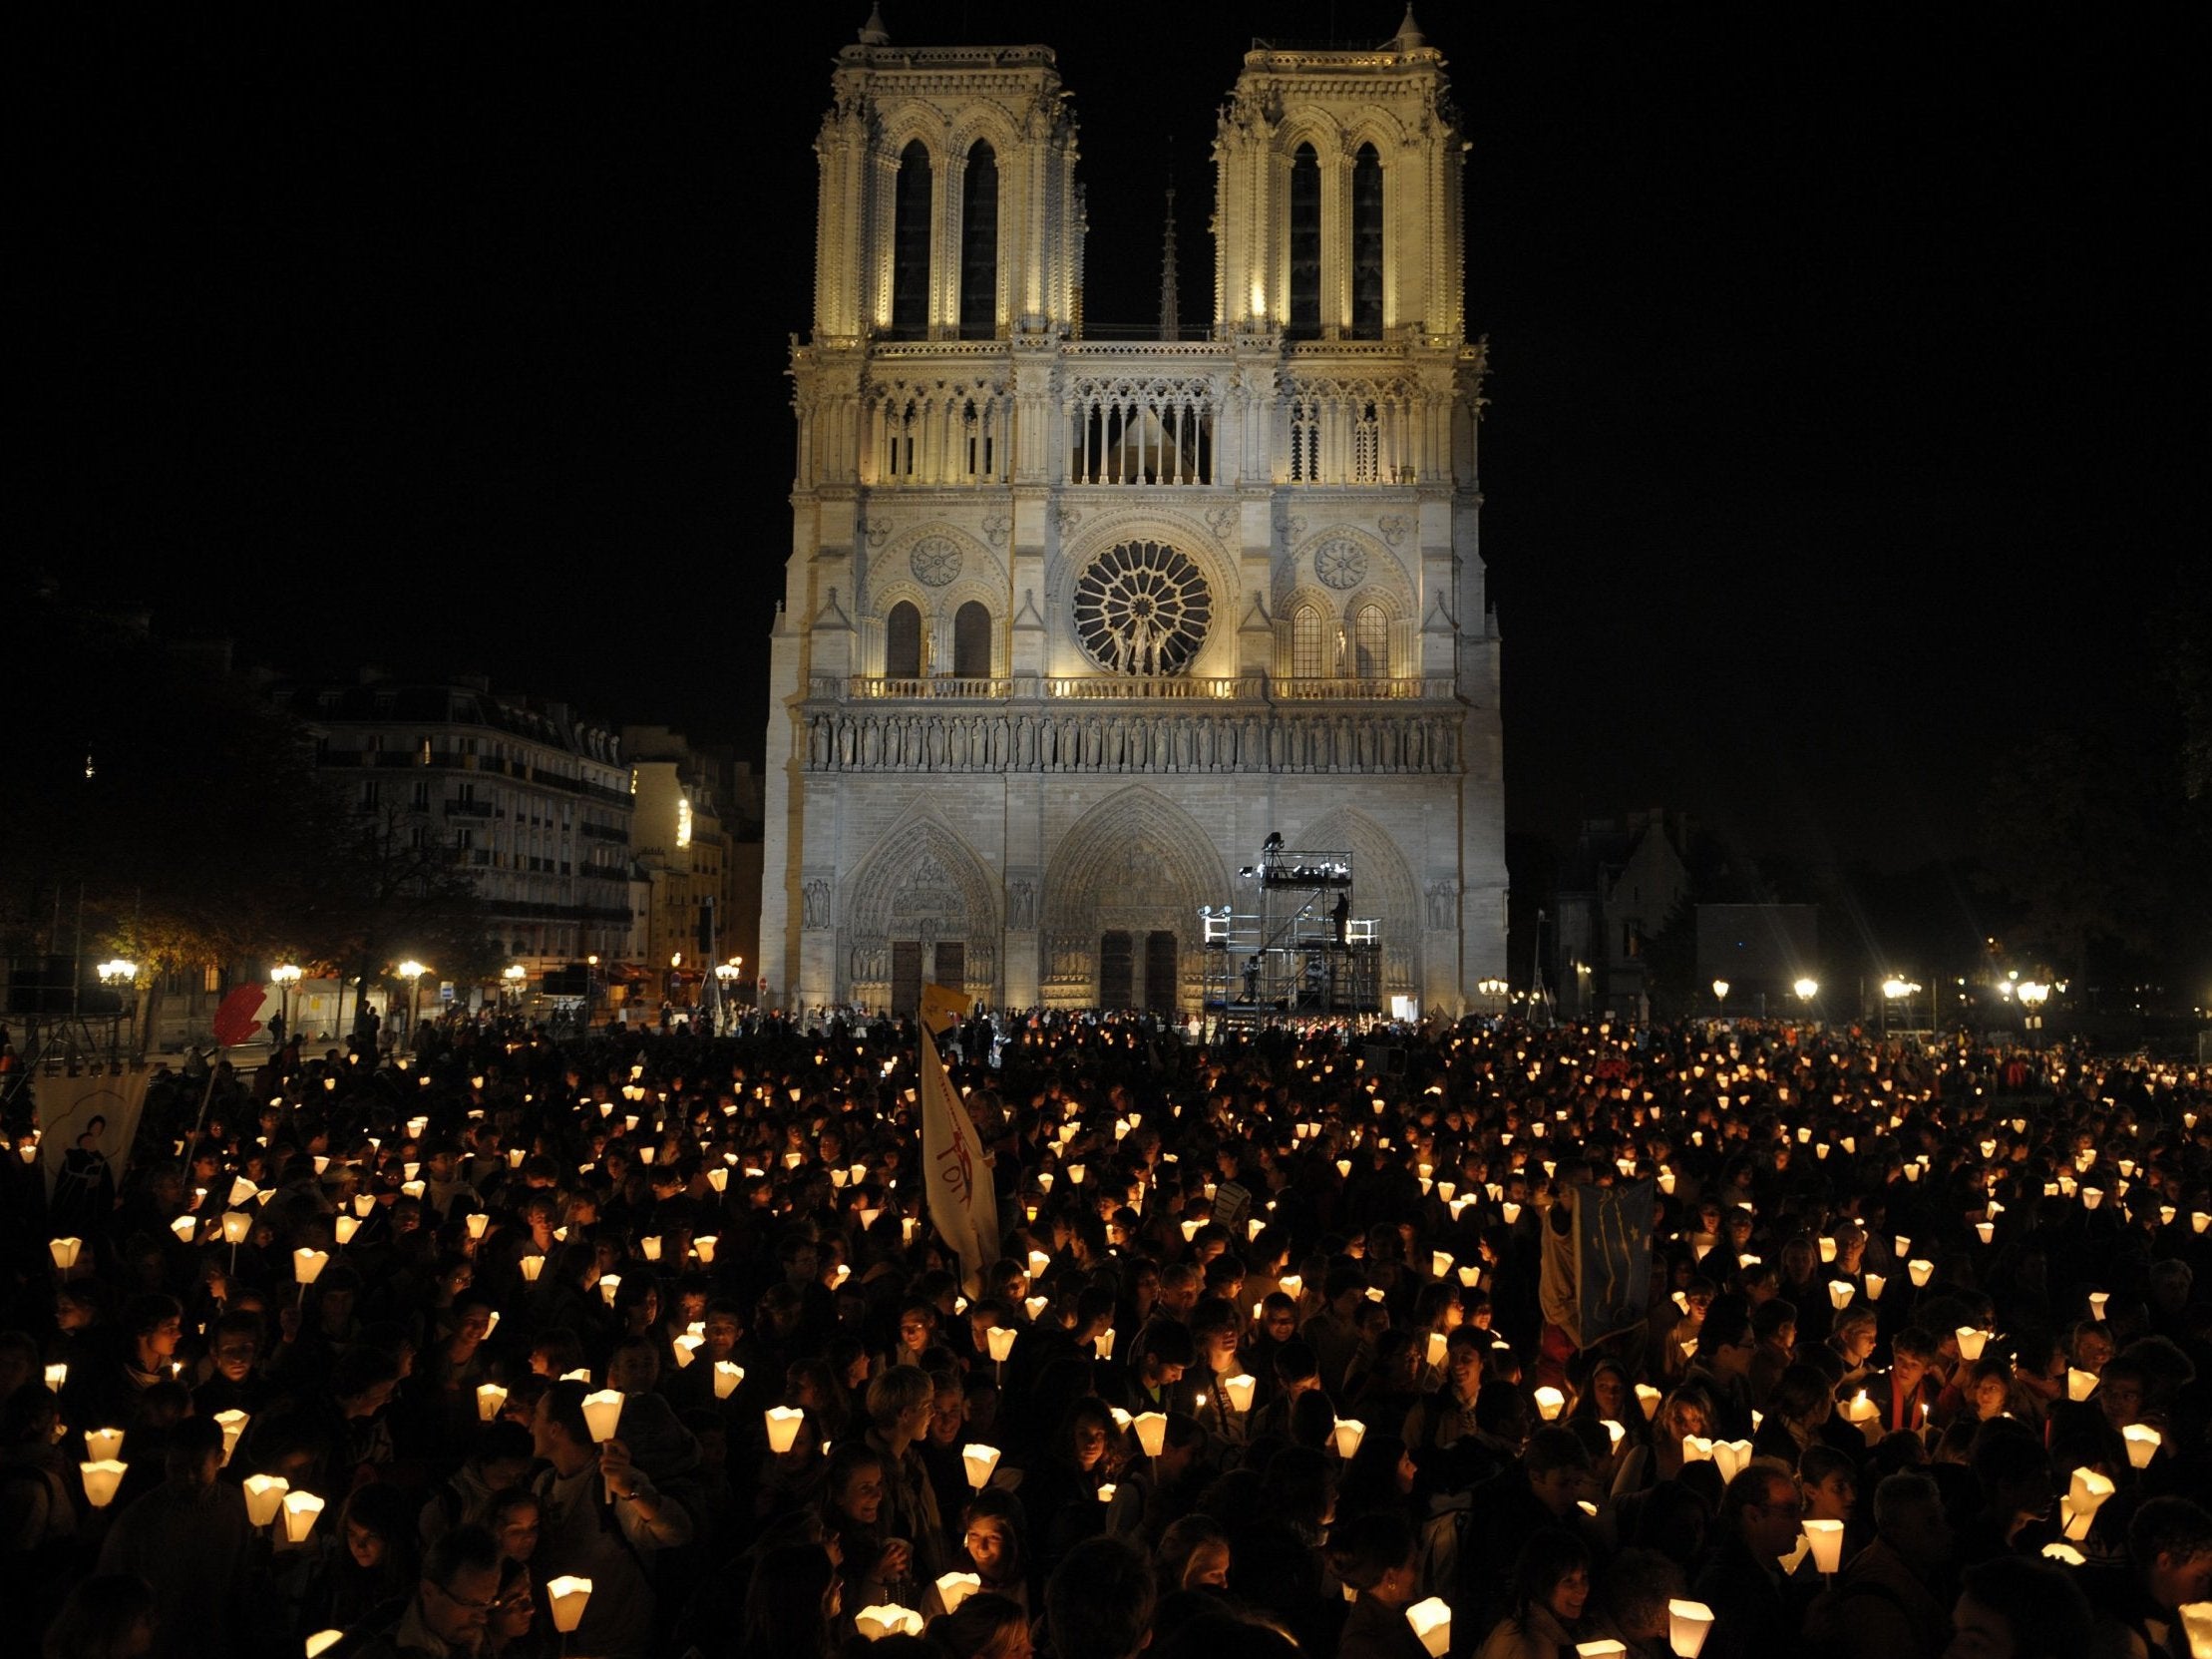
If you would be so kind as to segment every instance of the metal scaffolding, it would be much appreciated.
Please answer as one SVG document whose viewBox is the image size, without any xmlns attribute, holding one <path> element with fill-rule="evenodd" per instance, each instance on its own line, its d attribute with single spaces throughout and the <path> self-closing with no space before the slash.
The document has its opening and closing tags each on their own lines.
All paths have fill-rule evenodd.
<svg viewBox="0 0 2212 1659">
<path fill-rule="evenodd" d="M 1241 890 L 1236 901 L 1202 908 L 1206 1009 L 1233 1021 L 1288 1015 L 1355 1015 L 1381 1012 L 1382 958 L 1379 920 L 1354 915 L 1354 859 L 1349 850 L 1292 850 L 1271 834 L 1258 864 L 1240 870 Z"/>
</svg>

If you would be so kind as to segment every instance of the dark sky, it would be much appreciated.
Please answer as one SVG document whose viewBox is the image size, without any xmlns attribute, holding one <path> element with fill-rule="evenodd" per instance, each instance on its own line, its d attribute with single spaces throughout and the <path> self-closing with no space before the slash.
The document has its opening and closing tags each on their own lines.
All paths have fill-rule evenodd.
<svg viewBox="0 0 2212 1659">
<path fill-rule="evenodd" d="M 1855 8 L 1430 6 L 1421 23 L 1449 58 L 1469 141 L 1469 317 L 1493 339 L 1483 530 L 1505 629 L 1510 811 L 1515 828 L 1560 832 L 1586 810 L 1686 806 L 1756 849 L 1907 864 L 1969 850 L 1989 746 L 2052 718 L 2119 720 L 2134 706 L 2145 613 L 2168 594 L 2202 430 L 2184 388 L 2200 356 L 2201 100 L 2185 79 L 2203 44 L 2185 8 L 1975 6 Z M 467 665 L 625 720 L 666 720 L 757 753 L 764 719 L 764 636 L 790 532 L 786 336 L 809 320 L 816 131 L 832 62 L 865 7 L 273 8 L 254 23 L 58 7 L 18 62 L 15 381 L 31 439 L 16 450 L 17 547 L 77 588 L 148 601 L 170 631 L 230 631 L 247 657 L 298 670 Z M 1043 39 L 1076 96 L 1091 208 L 1089 316 L 1137 323 L 1156 314 L 1162 185 L 1180 182 L 1185 314 L 1209 307 L 1212 122 L 1252 36 L 1372 43 L 1397 27 L 1390 1 L 1163 8 L 894 4 L 887 20 L 903 43 Z"/>
</svg>

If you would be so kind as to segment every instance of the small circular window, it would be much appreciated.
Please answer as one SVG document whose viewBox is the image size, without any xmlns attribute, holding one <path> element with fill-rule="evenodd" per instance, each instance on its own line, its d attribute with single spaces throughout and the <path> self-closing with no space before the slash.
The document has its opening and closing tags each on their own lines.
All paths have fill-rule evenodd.
<svg viewBox="0 0 2212 1659">
<path fill-rule="evenodd" d="M 1183 672 L 1203 644 L 1211 622 L 1211 592 L 1195 562 L 1173 548 L 1153 542 L 1131 542 L 1116 547 L 1092 560 L 1076 584 L 1072 616 L 1080 643 L 1092 660 L 1110 671 L 1138 675 L 1165 675 Z"/>
</svg>

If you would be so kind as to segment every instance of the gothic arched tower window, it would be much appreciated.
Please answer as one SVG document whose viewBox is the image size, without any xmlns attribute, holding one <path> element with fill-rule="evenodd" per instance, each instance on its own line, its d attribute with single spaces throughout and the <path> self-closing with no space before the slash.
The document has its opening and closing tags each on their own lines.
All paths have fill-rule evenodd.
<svg viewBox="0 0 2212 1659">
<path fill-rule="evenodd" d="M 979 601 L 969 601 L 960 606 L 953 618 L 953 674 L 961 678 L 988 678 L 991 673 L 991 619 L 988 609 Z"/>
<path fill-rule="evenodd" d="M 1383 334 L 1383 284 L 1384 256 L 1382 168 L 1375 148 L 1367 143 L 1356 152 L 1352 173 L 1351 217 L 1352 337 L 1378 340 Z"/>
<path fill-rule="evenodd" d="M 1317 338 L 1321 327 L 1321 189 L 1317 157 L 1311 145 L 1301 144 L 1292 155 L 1289 199 L 1289 307 L 1287 335 L 1292 338 Z"/>
<path fill-rule="evenodd" d="M 1378 606 L 1368 605 L 1360 608 L 1354 621 L 1353 641 L 1356 678 L 1364 679 L 1380 679 L 1389 677 L 1388 626 L 1385 615 Z"/>
<path fill-rule="evenodd" d="M 1295 678 L 1310 679 L 1327 677 L 1324 619 L 1319 611 L 1311 606 L 1301 606 L 1295 611 L 1292 621 L 1292 673 Z"/>
<path fill-rule="evenodd" d="M 901 602 L 892 608 L 886 622 L 886 676 L 892 678 L 918 678 L 922 676 L 922 634 L 921 614 L 916 606 L 908 602 Z"/>
<path fill-rule="evenodd" d="M 929 261 L 932 183 L 929 155 L 924 145 L 916 139 L 902 153 L 895 188 L 891 336 L 896 339 L 920 339 L 927 337 L 929 315 Z"/>
<path fill-rule="evenodd" d="M 978 140 L 968 152 L 962 181 L 961 221 L 961 281 L 959 307 L 959 336 L 963 339 L 988 339 L 996 336 L 997 234 L 998 178 L 994 152 L 986 141 Z"/>
</svg>

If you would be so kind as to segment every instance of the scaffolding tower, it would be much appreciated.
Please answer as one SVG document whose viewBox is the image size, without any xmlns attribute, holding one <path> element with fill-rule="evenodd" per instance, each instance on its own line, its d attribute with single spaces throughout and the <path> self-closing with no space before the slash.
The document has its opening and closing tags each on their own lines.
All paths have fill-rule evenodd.
<svg viewBox="0 0 2212 1659">
<path fill-rule="evenodd" d="M 1206 1009 L 1233 1022 L 1282 1016 L 1370 1014 L 1381 1012 L 1382 959 L 1379 921 L 1355 915 L 1353 854 L 1347 850 L 1296 850 L 1284 848 L 1279 835 L 1270 835 L 1259 863 L 1240 870 L 1240 893 L 1233 902 L 1202 908 Z"/>
</svg>

